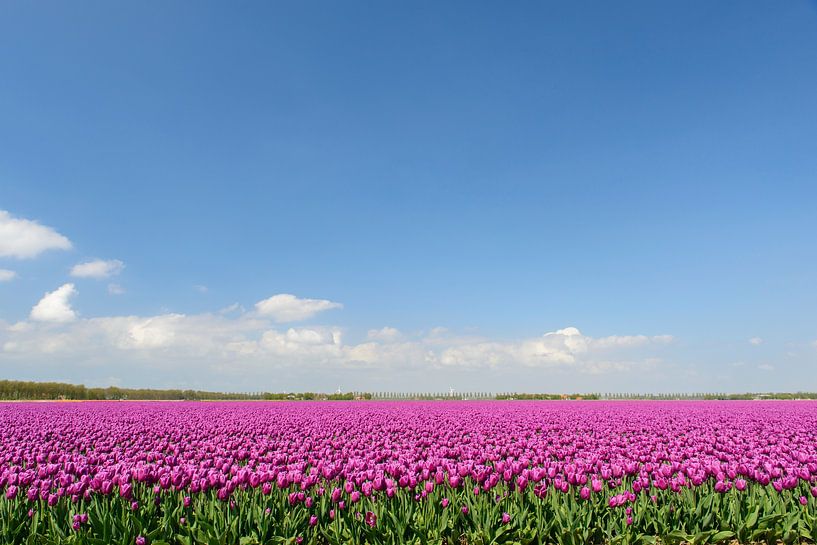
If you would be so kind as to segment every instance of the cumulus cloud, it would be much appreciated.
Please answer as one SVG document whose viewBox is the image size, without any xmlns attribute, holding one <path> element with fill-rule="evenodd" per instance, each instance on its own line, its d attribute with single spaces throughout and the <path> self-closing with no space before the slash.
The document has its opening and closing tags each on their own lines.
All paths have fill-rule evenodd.
<svg viewBox="0 0 817 545">
<path fill-rule="evenodd" d="M 749 339 L 748 343 L 754 346 L 757 346 L 763 343 L 764 341 L 762 338 L 758 337 L 754 337 Z"/>
<path fill-rule="evenodd" d="M 88 278 L 101 279 L 120 274 L 124 267 L 124 263 L 119 260 L 105 260 L 97 259 L 91 261 L 77 264 L 70 271 L 71 276 L 82 278 Z"/>
<path fill-rule="evenodd" d="M 223 390 L 239 383 L 251 388 L 274 390 L 276 385 L 300 375 L 301 388 L 356 376 L 375 385 L 379 381 L 401 382 L 413 376 L 413 384 L 426 384 L 432 376 L 453 379 L 462 376 L 481 376 L 489 388 L 497 378 L 515 376 L 519 373 L 542 377 L 561 372 L 590 376 L 643 373 L 663 367 L 655 351 L 672 340 L 669 336 L 632 335 L 592 337 L 571 326 L 528 338 L 506 340 L 459 334 L 438 327 L 426 333 L 406 334 L 388 326 L 369 330 L 362 340 L 348 339 L 344 329 L 334 326 L 281 326 L 283 322 L 302 320 L 341 305 L 327 300 L 303 299 L 283 293 L 260 302 L 249 312 L 237 304 L 212 313 L 188 314 L 165 312 L 150 316 L 107 316 L 87 318 L 78 316 L 69 303 L 77 292 L 73 284 L 66 284 L 47 294 L 32 308 L 29 320 L 9 325 L 0 322 L 0 365 L 10 365 L 9 369 L 34 369 L 39 365 L 51 370 L 50 375 L 63 369 L 82 369 L 81 380 L 128 375 L 131 381 L 151 377 L 155 386 L 172 374 L 178 379 L 174 387 L 196 387 Z"/>
<path fill-rule="evenodd" d="M 221 314 L 229 314 L 237 312 L 244 312 L 244 307 L 237 302 L 223 308 L 218 311 Z"/>
<path fill-rule="evenodd" d="M 120 295 L 125 293 L 125 289 L 120 285 L 116 283 L 109 283 L 107 287 L 107 290 L 109 294 L 114 295 Z"/>
<path fill-rule="evenodd" d="M 71 242 L 67 238 L 50 227 L 44 226 L 35 221 L 12 216 L 9 212 L 0 209 L 0 257 L 11 257 L 19 259 L 28 259 L 33 258 L 46 251 L 54 249 L 67 250 L 72 247 Z"/>
<path fill-rule="evenodd" d="M 146 366 L 160 367 L 171 362 L 188 362 L 190 371 L 197 376 L 210 372 L 214 383 L 219 373 L 244 371 L 262 374 L 285 368 L 312 369 L 363 369 L 402 371 L 417 369 L 427 373 L 445 369 L 568 369 L 572 372 L 591 374 L 622 372 L 643 367 L 644 357 L 632 358 L 628 355 L 634 350 L 665 343 L 664 337 L 636 336 L 627 341 L 611 341 L 612 337 L 591 338 L 572 326 L 532 338 L 508 341 L 451 335 L 441 338 L 439 333 L 408 337 L 389 327 L 372 330 L 363 342 L 346 342 L 341 328 L 319 326 L 279 328 L 274 321 L 255 312 L 243 312 L 233 315 L 214 313 L 190 315 L 169 313 L 152 316 L 115 316 L 79 319 L 68 303 L 75 290 L 73 285 L 67 284 L 45 295 L 31 312 L 31 320 L 0 329 L 0 356 L 32 361 L 52 358 L 56 361 L 116 363 L 134 369 Z"/>
<path fill-rule="evenodd" d="M 270 318 L 278 323 L 282 323 L 306 320 L 316 315 L 321 312 L 333 309 L 343 308 L 341 304 L 327 300 L 299 298 L 291 294 L 278 294 L 266 299 L 258 302 L 255 306 L 258 315 Z"/>
<path fill-rule="evenodd" d="M 595 338 L 582 334 L 578 328 L 568 327 L 531 338 L 514 341 L 501 341 L 468 337 L 443 336 L 448 332 L 433 331 L 422 343 L 434 349 L 426 359 L 444 367 L 487 368 L 519 367 L 536 368 L 569 368 L 579 372 L 591 372 L 595 373 L 631 368 L 630 361 L 620 362 L 608 359 L 602 361 L 599 356 L 616 351 L 626 351 L 641 347 L 662 345 L 674 340 L 668 335 L 648 336 L 644 335 L 628 336 L 612 336 Z"/>
<path fill-rule="evenodd" d="M 599 349 L 635 347 L 642 346 L 649 344 L 664 344 L 673 342 L 674 337 L 670 335 L 647 336 L 643 335 L 631 335 L 629 336 L 611 336 L 599 338 L 592 341 L 594 347 Z"/>
<path fill-rule="evenodd" d="M 441 351 L 440 364 L 448 366 L 489 367 L 507 366 L 516 364 L 531 367 L 576 366 L 583 361 L 585 356 L 610 350 L 632 348 L 652 344 L 665 344 L 673 338 L 665 335 L 650 337 L 642 335 L 634 336 L 611 336 L 598 339 L 583 335 L 576 327 L 568 327 L 553 332 L 549 332 L 539 337 L 517 341 L 503 342 L 491 341 L 471 342 L 467 341 Z"/>
<path fill-rule="evenodd" d="M 70 300 L 77 292 L 73 283 L 66 283 L 55 290 L 51 292 L 46 293 L 42 298 L 32 309 L 30 313 L 30 318 L 35 321 L 44 322 L 65 323 L 74 321 L 77 315 L 70 305 Z"/>
<path fill-rule="evenodd" d="M 393 341 L 399 339 L 401 335 L 399 330 L 395 328 L 386 326 L 380 329 L 373 329 L 369 330 L 367 334 L 367 338 L 373 340 L 378 340 L 388 342 Z"/>
<path fill-rule="evenodd" d="M 4 269 L 0 269 L 0 282 L 7 282 L 12 280 L 16 278 L 17 274 L 15 271 Z"/>
</svg>

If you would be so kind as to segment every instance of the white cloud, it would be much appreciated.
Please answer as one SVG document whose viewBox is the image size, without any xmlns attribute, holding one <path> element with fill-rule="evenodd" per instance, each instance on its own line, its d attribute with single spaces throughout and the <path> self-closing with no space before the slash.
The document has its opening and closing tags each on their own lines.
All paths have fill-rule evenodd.
<svg viewBox="0 0 817 545">
<path fill-rule="evenodd" d="M 108 284 L 107 289 L 108 293 L 112 295 L 119 295 L 124 294 L 126 290 L 119 284 L 115 283 L 112 283 Z"/>
<path fill-rule="evenodd" d="M 538 337 L 513 341 L 500 341 L 481 338 L 431 335 L 408 338 L 390 327 L 372 330 L 371 338 L 359 343 L 346 343 L 341 328 L 320 326 L 276 328 L 271 321 L 253 312 L 225 315 L 220 313 L 189 315 L 169 313 L 152 316 L 115 316 L 79 319 L 67 302 L 76 291 L 72 284 L 66 284 L 43 298 L 32 311 L 31 320 L 0 329 L 0 358 L 14 358 L 18 361 L 70 362 L 77 365 L 100 365 L 106 376 L 111 376 L 111 365 L 133 373 L 154 369 L 208 378 L 211 384 L 218 384 L 223 373 L 239 376 L 275 376 L 279 369 L 310 369 L 322 375 L 333 370 L 370 369 L 390 376 L 415 370 L 423 376 L 449 369 L 504 369 L 511 373 L 524 369 L 565 369 L 587 375 L 630 372 L 655 368 L 660 359 L 630 354 L 663 343 L 660 337 L 634 336 L 638 341 L 610 341 L 611 337 L 591 338 L 572 327 L 550 332 Z"/>
<path fill-rule="evenodd" d="M 373 340 L 378 340 L 382 341 L 387 342 L 393 341 L 399 339 L 401 335 L 399 330 L 395 328 L 386 326 L 380 329 L 375 329 L 369 330 L 367 334 L 367 338 Z"/>
<path fill-rule="evenodd" d="M 119 260 L 102 260 L 99 259 L 78 264 L 73 267 L 70 272 L 71 276 L 82 278 L 88 278 L 101 279 L 120 274 L 124 267 L 124 263 Z"/>
<path fill-rule="evenodd" d="M 749 339 L 748 343 L 754 346 L 757 346 L 763 343 L 764 341 L 762 338 L 758 337 L 754 337 Z"/>
<path fill-rule="evenodd" d="M 35 221 L 14 217 L 8 211 L 0 210 L 0 257 L 11 257 L 21 259 L 33 258 L 45 251 L 53 249 L 69 250 L 72 246 L 71 242 L 65 237 L 50 227 L 44 226 Z"/>
<path fill-rule="evenodd" d="M 342 308 L 341 304 L 327 300 L 315 299 L 302 299 L 290 294 L 278 294 L 266 299 L 258 302 L 255 306 L 258 315 L 265 317 L 269 317 L 278 323 L 282 323 L 306 320 L 321 312 L 333 309 Z"/>
<path fill-rule="evenodd" d="M 304 390 L 340 380 L 349 387 L 361 387 L 354 380 L 373 385 L 388 383 L 409 388 L 426 387 L 430 376 L 441 377 L 457 388 L 462 377 L 480 377 L 484 388 L 497 388 L 497 381 L 526 376 L 550 381 L 553 376 L 581 376 L 604 383 L 606 376 L 622 379 L 660 374 L 668 369 L 655 352 L 672 339 L 668 336 L 633 335 L 592 337 L 571 326 L 530 338 L 505 340 L 456 333 L 439 328 L 420 334 L 406 334 L 390 326 L 369 330 L 362 341 L 348 340 L 342 328 L 334 326 L 282 326 L 277 323 L 304 319 L 325 310 L 341 306 L 333 301 L 306 299 L 284 294 L 260 302 L 249 312 L 237 305 L 209 313 L 190 315 L 165 311 L 153 316 L 123 316 L 81 317 L 70 307 L 71 298 L 77 293 L 73 284 L 66 284 L 43 297 L 31 311 L 30 320 L 11 325 L 0 323 L 0 367 L 30 370 L 32 374 L 41 365 L 43 378 L 75 373 L 76 380 L 124 377 L 128 385 L 167 386 L 171 376 L 177 381 L 170 387 L 230 389 L 241 383 L 246 387 L 276 391 L 280 384 L 300 384 Z"/>
<path fill-rule="evenodd" d="M 221 314 L 229 314 L 237 312 L 245 312 L 243 306 L 236 302 L 228 306 L 223 308 L 218 311 Z"/>
<path fill-rule="evenodd" d="M 64 323 L 76 320 L 76 314 L 70 305 L 70 298 L 77 293 L 74 284 L 68 283 L 61 286 L 53 292 L 46 293 L 43 297 L 32 309 L 30 313 L 30 318 L 35 321 L 46 322 Z"/>
<path fill-rule="evenodd" d="M 756 367 L 759 369 L 765 371 L 773 371 L 776 367 L 770 364 L 761 364 Z"/>
<path fill-rule="evenodd" d="M 18 274 L 14 271 L 5 269 L 0 269 L 0 282 L 7 282 L 12 280 L 16 278 Z"/>
<path fill-rule="evenodd" d="M 441 351 L 439 362 L 445 366 L 484 367 L 494 367 L 520 365 L 527 367 L 553 367 L 558 366 L 577 367 L 581 372 L 586 364 L 594 360 L 596 354 L 612 350 L 630 349 L 651 344 L 664 344 L 671 340 L 671 336 L 662 335 L 651 337 L 642 335 L 634 336 L 613 336 L 596 339 L 583 335 L 576 327 L 567 327 L 535 338 L 509 342 L 466 340 Z M 596 365 L 596 373 L 600 369 L 616 369 L 612 362 L 608 361 L 602 366 Z"/>
<path fill-rule="evenodd" d="M 200 293 L 207 293 L 209 290 L 207 286 L 198 284 L 200 285 L 194 285 L 193 288 Z"/>
<path fill-rule="evenodd" d="M 8 326 L 8 331 L 17 332 L 23 332 L 27 331 L 32 327 L 30 323 L 25 321 L 20 321 Z"/>
</svg>

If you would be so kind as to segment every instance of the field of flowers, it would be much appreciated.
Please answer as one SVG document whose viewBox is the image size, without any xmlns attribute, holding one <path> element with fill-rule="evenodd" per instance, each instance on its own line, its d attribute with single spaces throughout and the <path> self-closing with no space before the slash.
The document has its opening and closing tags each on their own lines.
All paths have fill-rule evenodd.
<svg viewBox="0 0 817 545">
<path fill-rule="evenodd" d="M 810 402 L 457 402 L 259 403 L 90 402 L 0 404 L 0 543 L 240 544 L 283 543 L 347 544 L 634 543 L 799 542 L 817 542 L 817 404 Z"/>
</svg>

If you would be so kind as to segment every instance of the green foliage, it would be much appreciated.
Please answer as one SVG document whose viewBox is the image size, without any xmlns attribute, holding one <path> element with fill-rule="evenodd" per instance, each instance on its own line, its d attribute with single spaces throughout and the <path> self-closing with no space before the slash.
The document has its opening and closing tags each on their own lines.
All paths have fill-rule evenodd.
<svg viewBox="0 0 817 545">
<path fill-rule="evenodd" d="M 504 484 L 475 495 L 470 481 L 459 490 L 440 485 L 418 502 L 413 491 L 400 488 L 392 499 L 377 494 L 352 505 L 347 495 L 343 511 L 324 493 L 309 509 L 302 503 L 290 504 L 288 496 L 296 487 L 264 495 L 260 489 L 237 489 L 228 501 L 218 501 L 215 491 L 192 495 L 192 506 L 184 507 L 184 492 L 163 491 L 157 501 L 151 486 L 135 485 L 133 494 L 140 508 L 131 511 L 131 501 L 119 497 L 115 490 L 113 496 L 96 496 L 73 503 L 66 497 L 50 508 L 43 500 L 28 502 L 23 494 L 12 500 L 0 498 L 0 545 L 133 544 L 140 534 L 152 545 L 228 545 L 295 544 L 300 537 L 306 545 L 368 544 L 372 545 L 433 544 L 457 545 L 542 544 L 574 545 L 595 544 L 647 545 L 666 544 L 712 545 L 736 541 L 743 543 L 817 542 L 817 505 L 803 482 L 799 489 L 778 491 L 755 484 L 742 493 L 734 489 L 719 495 L 711 483 L 678 492 L 654 490 L 655 500 L 642 493 L 624 507 L 609 508 L 608 497 L 627 488 L 626 484 L 583 500 L 573 491 L 565 494 L 551 490 L 541 499 L 530 488 L 519 494 Z M 76 531 L 72 527 L 73 515 L 87 513 L 89 520 Z M 373 525 L 366 524 L 365 512 L 370 511 L 376 517 Z M 310 515 L 318 516 L 318 525 L 309 526 Z M 811 499 L 804 507 L 798 500 L 801 495 Z M 502 513 L 510 514 L 510 522 L 502 524 Z M 631 524 L 627 522 L 626 506 L 631 508 Z M 448 507 L 441 506 L 443 497 L 450 499 Z M 323 483 L 327 490 L 338 483 Z"/>
</svg>

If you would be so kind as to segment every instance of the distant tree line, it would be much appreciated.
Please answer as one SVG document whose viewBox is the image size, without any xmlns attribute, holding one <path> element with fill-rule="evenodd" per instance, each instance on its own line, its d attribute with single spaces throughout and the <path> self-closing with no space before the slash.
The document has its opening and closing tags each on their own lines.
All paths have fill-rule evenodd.
<svg viewBox="0 0 817 545">
<path fill-rule="evenodd" d="M 651 394 L 627 394 L 615 393 L 599 394 L 600 399 L 616 400 L 620 399 L 641 400 L 747 400 L 770 399 L 784 400 L 805 399 L 817 399 L 817 393 L 813 392 L 750 392 L 748 393 L 673 393 Z"/>
<path fill-rule="evenodd" d="M 247 393 L 231 393 L 174 389 L 142 389 L 111 387 L 95 388 L 65 383 L 0 380 L 0 399 L 7 400 L 119 400 L 123 399 L 134 400 L 197 400 L 340 400 L 371 399 L 371 394 L 363 393 L 324 394 L 316 393 L 271 393 L 267 392 Z"/>
<path fill-rule="evenodd" d="M 373 393 L 355 392 L 326 394 L 313 392 L 287 393 L 256 392 L 252 393 L 232 393 L 174 389 L 138 389 L 113 387 L 95 388 L 65 383 L 0 380 L 0 400 L 191 400 L 334 400 L 341 401 L 364 400 L 570 400 L 740 400 L 767 399 L 817 399 L 817 393 L 809 392 L 783 393 L 745 393 L 737 394 L 715 393 L 675 393 L 647 394 L 599 393 L 577 394 L 459 392 L 454 391 L 433 393 L 423 392 L 377 392 Z"/>
<path fill-rule="evenodd" d="M 450 392 L 376 392 L 372 394 L 372 399 L 381 400 L 485 400 L 496 399 L 496 394 L 488 392 Z"/>
<path fill-rule="evenodd" d="M 557 394 L 535 393 L 510 393 L 508 394 L 497 394 L 496 399 L 523 400 L 560 400 L 564 399 L 577 400 L 594 400 L 599 399 L 599 394 Z"/>
</svg>

